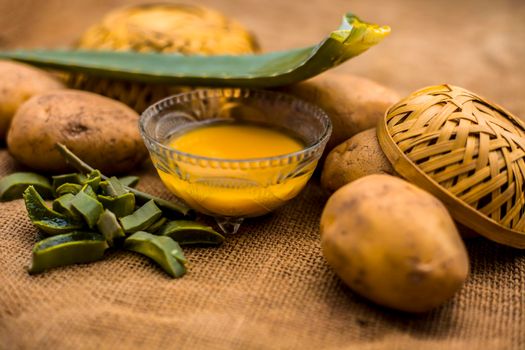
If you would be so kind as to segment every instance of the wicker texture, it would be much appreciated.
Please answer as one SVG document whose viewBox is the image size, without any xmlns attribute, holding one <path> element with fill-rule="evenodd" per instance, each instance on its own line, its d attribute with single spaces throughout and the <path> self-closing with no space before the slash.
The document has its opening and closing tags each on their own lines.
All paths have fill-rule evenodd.
<svg viewBox="0 0 525 350">
<path fill-rule="evenodd" d="M 77 44 L 79 49 L 102 50 L 179 53 L 188 55 L 197 54 L 213 55 L 254 53 L 259 51 L 259 46 L 255 37 L 240 24 L 215 11 L 199 6 L 175 4 L 147 4 L 117 9 L 107 14 L 101 21 L 90 28 L 82 35 Z M 189 88 L 128 82 L 102 79 L 81 74 L 71 74 L 67 82 L 71 87 L 95 92 L 120 101 L 128 105 L 140 113 L 148 106 L 164 97 L 189 90 Z"/>
<path fill-rule="evenodd" d="M 525 198 L 524 194 L 525 178 L 525 125 L 509 112 L 465 89 L 449 85 L 438 85 L 417 91 L 390 108 L 378 130 L 380 144 L 396 170 L 403 176 L 435 194 L 447 204 L 451 213 L 459 221 L 495 241 L 517 247 L 525 248 Z"/>
</svg>

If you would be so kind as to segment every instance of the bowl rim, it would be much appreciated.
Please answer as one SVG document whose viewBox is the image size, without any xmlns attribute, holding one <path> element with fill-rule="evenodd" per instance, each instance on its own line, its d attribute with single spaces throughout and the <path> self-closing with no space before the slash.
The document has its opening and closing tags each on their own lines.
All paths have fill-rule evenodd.
<svg viewBox="0 0 525 350">
<path fill-rule="evenodd" d="M 229 163 L 250 163 L 274 161 L 280 161 L 291 158 L 304 156 L 325 146 L 331 135 L 333 128 L 331 120 L 323 109 L 316 105 L 287 93 L 276 91 L 248 88 L 200 88 L 172 95 L 162 99 L 151 105 L 142 112 L 139 119 L 139 130 L 143 138 L 146 139 L 162 149 L 190 159 L 199 160 L 210 162 Z M 241 99 L 253 95 L 257 97 L 275 98 L 291 105 L 292 104 L 300 103 L 304 108 L 312 111 L 312 114 L 317 114 L 324 122 L 325 127 L 320 137 L 318 137 L 314 143 L 298 151 L 288 153 L 276 156 L 251 158 L 231 159 L 208 157 L 180 151 L 174 148 L 168 146 L 160 142 L 154 137 L 147 133 L 145 126 L 145 122 L 167 106 L 162 106 L 168 103 L 172 106 L 178 103 L 187 102 L 193 99 L 203 100 L 208 98 L 231 97 L 236 97 Z M 207 94 L 214 92 L 216 95 L 211 96 Z"/>
</svg>

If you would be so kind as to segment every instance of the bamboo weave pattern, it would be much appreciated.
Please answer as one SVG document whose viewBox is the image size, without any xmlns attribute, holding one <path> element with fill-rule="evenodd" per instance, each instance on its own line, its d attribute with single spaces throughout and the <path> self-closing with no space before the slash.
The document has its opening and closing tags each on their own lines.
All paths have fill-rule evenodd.
<svg viewBox="0 0 525 350">
<path fill-rule="evenodd" d="M 477 210 L 480 214 L 513 231 L 525 232 L 525 127 L 523 123 L 503 108 L 490 103 L 477 95 L 465 89 L 449 85 L 440 85 L 419 90 L 390 108 L 386 116 L 386 130 L 399 149 L 415 166 L 457 199 Z M 452 214 L 455 209 L 449 207 Z"/>
</svg>

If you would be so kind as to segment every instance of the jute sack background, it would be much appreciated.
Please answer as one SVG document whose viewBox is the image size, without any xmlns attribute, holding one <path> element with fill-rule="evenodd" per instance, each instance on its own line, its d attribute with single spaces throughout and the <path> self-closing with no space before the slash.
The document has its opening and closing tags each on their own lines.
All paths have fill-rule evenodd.
<svg viewBox="0 0 525 350">
<path fill-rule="evenodd" d="M 190 274 L 179 280 L 172 280 L 146 259 L 131 253 L 121 252 L 109 254 L 106 260 L 89 265 L 61 268 L 33 278 L 23 270 L 29 261 L 36 232 L 25 215 L 22 200 L 0 204 L 0 349 L 50 348 L 55 349 L 128 349 L 132 348 L 221 349 L 521 349 L 525 348 L 525 253 L 481 239 L 469 240 L 467 246 L 471 260 L 471 274 L 465 286 L 450 303 L 431 313 L 423 315 L 406 315 L 375 306 L 354 294 L 338 280 L 322 258 L 319 243 L 318 221 L 325 197 L 315 181 L 289 205 L 265 218 L 247 221 L 241 235 L 230 238 L 223 247 L 216 249 L 185 249 L 192 264 Z M 339 0 L 285 1 L 273 0 L 263 1 L 193 0 L 188 2 L 209 5 L 235 17 L 258 34 L 263 48 L 267 50 L 310 44 L 330 30 L 343 12 L 351 10 L 367 19 L 390 24 L 394 29 L 392 36 L 378 47 L 338 69 L 367 76 L 396 89 L 403 95 L 424 86 L 445 82 L 465 87 L 501 104 L 519 116 L 525 115 L 525 64 L 525 3 L 519 0 L 485 1 L 476 0 L 435 2 L 411 0 L 397 1 L 379 0 L 372 2 Z M 141 2 L 136 0 L 76 1 L 0 0 L 0 47 L 62 45 L 70 42 L 106 12 L 117 5 Z M 146 167 L 140 188 L 170 198 L 151 169 Z M 0 150 L 0 177 L 17 169 L 5 150 Z"/>
<path fill-rule="evenodd" d="M 31 255 L 31 249 L 37 238 L 37 231 L 27 218 L 22 200 L 0 204 L 0 349 L 161 349 L 419 349 L 458 349 L 469 348 L 522 349 L 525 345 L 525 293 L 525 253 L 492 243 L 484 239 L 475 239 L 467 242 L 473 270 L 465 286 L 452 301 L 436 311 L 423 315 L 406 315 L 375 306 L 354 294 L 334 275 L 322 257 L 319 244 L 318 221 L 325 196 L 315 181 L 289 205 L 267 217 L 247 221 L 240 235 L 230 237 L 223 247 L 184 249 L 192 265 L 187 276 L 174 281 L 147 259 L 129 252 L 110 252 L 105 260 L 87 265 L 59 268 L 37 276 L 29 276 L 25 270 Z M 153 171 L 147 167 L 142 173 L 142 189 L 169 198 Z M 0 151 L 0 176 L 17 169 L 5 151 Z"/>
</svg>

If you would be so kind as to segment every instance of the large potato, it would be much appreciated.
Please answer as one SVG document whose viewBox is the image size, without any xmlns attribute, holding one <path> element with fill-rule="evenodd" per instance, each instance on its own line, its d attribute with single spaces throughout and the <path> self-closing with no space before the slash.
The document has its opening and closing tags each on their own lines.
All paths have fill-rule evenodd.
<svg viewBox="0 0 525 350">
<path fill-rule="evenodd" d="M 138 126 L 139 115 L 126 105 L 102 96 L 87 92 L 74 90 L 58 90 L 53 92 L 35 96 L 21 106 L 13 119 L 7 138 L 8 149 L 12 156 L 20 162 L 34 169 L 54 173 L 67 171 L 68 167 L 55 146 L 57 142 L 63 143 L 87 163 L 107 174 L 117 174 L 127 172 L 139 164 L 148 154 L 140 136 Z"/>
<path fill-rule="evenodd" d="M 328 72 L 312 79 L 284 88 L 282 90 L 317 105 L 326 111 L 333 124 L 333 132 L 324 152 L 328 152 L 332 149 L 357 133 L 376 126 L 379 119 L 383 117 L 388 107 L 399 101 L 400 97 L 396 92 L 373 81 L 352 75 L 332 72 Z"/>
<path fill-rule="evenodd" d="M 65 88 L 64 84 L 46 72 L 25 64 L 9 61 L 0 61 L 0 140 L 4 140 L 11 121 L 14 115 L 21 104 L 34 95 L 56 89 L 61 89 Z"/>
<path fill-rule="evenodd" d="M 465 281 L 469 268 L 467 252 L 450 216 L 443 204 L 430 194 L 399 178 L 387 175 L 369 175 L 344 186 L 334 193 L 326 205 L 321 218 L 321 239 L 322 251 L 327 261 L 343 281 L 356 292 L 381 305 L 409 312 L 424 312 L 436 307 L 452 297 Z"/>
<path fill-rule="evenodd" d="M 383 152 L 378 142 L 375 127 L 357 134 L 333 149 L 325 160 L 321 177 L 321 183 L 323 187 L 329 191 L 334 191 L 346 184 L 365 176 L 373 174 L 395 174 L 395 171 Z"/>
</svg>

